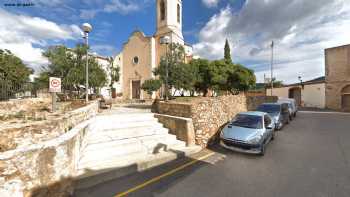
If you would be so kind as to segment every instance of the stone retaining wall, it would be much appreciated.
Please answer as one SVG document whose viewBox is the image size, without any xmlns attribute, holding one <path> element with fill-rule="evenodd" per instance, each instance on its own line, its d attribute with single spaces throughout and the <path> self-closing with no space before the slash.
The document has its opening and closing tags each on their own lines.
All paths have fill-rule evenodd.
<svg viewBox="0 0 350 197">
<path fill-rule="evenodd" d="M 192 120 L 191 118 L 187 118 L 175 116 L 166 115 L 162 114 L 155 114 L 155 118 L 157 118 L 159 122 L 163 124 L 166 128 L 168 128 L 171 134 L 176 135 L 178 140 L 185 141 L 187 146 L 190 146 L 195 145 L 195 133 Z"/>
<path fill-rule="evenodd" d="M 5 122 L 0 125 L 0 153 L 6 151 L 11 150 L 16 148 L 25 147 L 32 144 L 35 144 L 49 140 L 59 136 L 66 132 L 81 122 L 88 119 L 96 114 L 98 109 L 98 104 L 96 100 L 92 105 L 75 110 L 67 112 L 63 114 L 61 112 L 59 113 L 50 114 L 45 120 L 37 121 L 29 121 L 24 123 L 20 122 L 15 123 L 11 122 Z"/>
<path fill-rule="evenodd" d="M 216 140 L 216 135 L 222 126 L 226 124 L 230 120 L 239 112 L 247 111 L 247 107 L 246 98 L 244 95 L 236 95 L 234 96 L 224 96 L 208 98 L 204 99 L 201 101 L 192 105 L 192 117 L 195 129 L 196 143 L 204 147 L 212 143 Z"/>
<path fill-rule="evenodd" d="M 186 103 L 168 102 L 164 102 L 157 100 L 156 99 L 152 106 L 152 112 L 156 112 L 156 113 L 169 115 L 174 116 L 184 117 L 187 118 L 191 118 L 192 114 L 191 110 L 192 106 L 191 103 Z"/>
<path fill-rule="evenodd" d="M 213 142 L 217 139 L 217 135 L 221 128 L 238 113 L 250 110 L 255 110 L 258 105 L 265 102 L 272 102 L 277 101 L 277 97 L 271 97 L 263 96 L 253 97 L 242 95 L 233 95 L 214 97 L 197 98 L 194 102 L 188 103 L 165 102 L 159 101 L 155 102 L 152 107 L 152 111 L 156 113 L 183 117 L 192 119 L 193 125 L 195 132 L 195 143 L 204 147 Z M 172 128 L 165 125 L 168 128 Z"/>
<path fill-rule="evenodd" d="M 77 125 L 72 129 L 56 138 L 43 142 L 0 153 L 0 197 L 16 197 L 47 196 L 54 197 L 69 196 L 73 191 L 73 182 L 72 178 L 75 174 L 81 150 L 85 145 L 85 137 L 90 120 L 86 120 L 97 114 L 99 103 L 95 102 L 87 106 L 74 111 L 75 116 L 70 117 L 71 121 L 80 116 L 84 117 L 83 121 Z"/>
<path fill-rule="evenodd" d="M 20 112 L 24 112 L 24 111 L 28 112 L 36 110 L 42 108 L 47 108 L 49 105 L 51 101 L 50 99 L 40 98 L 28 98 L 26 99 L 17 99 L 6 101 L 0 102 L 0 114 L 1 116 L 5 116 L 14 115 Z"/>
</svg>

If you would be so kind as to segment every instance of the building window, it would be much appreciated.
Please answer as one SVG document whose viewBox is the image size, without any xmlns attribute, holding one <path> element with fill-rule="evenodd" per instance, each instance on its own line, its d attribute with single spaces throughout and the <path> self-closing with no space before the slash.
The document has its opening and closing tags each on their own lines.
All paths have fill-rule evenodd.
<svg viewBox="0 0 350 197">
<path fill-rule="evenodd" d="M 136 55 L 133 59 L 133 63 L 136 64 L 140 63 L 139 62 L 139 59 Z"/>
<path fill-rule="evenodd" d="M 160 3 L 160 16 L 161 20 L 165 20 L 165 5 L 164 0 L 162 0 Z"/>
<path fill-rule="evenodd" d="M 179 24 L 181 21 L 181 9 L 179 3 L 177 6 L 177 20 Z"/>
</svg>

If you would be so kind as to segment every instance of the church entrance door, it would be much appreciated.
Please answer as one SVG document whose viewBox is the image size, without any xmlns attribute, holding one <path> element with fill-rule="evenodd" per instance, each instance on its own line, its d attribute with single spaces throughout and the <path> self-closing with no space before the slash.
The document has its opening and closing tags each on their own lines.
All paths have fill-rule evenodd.
<svg viewBox="0 0 350 197">
<path fill-rule="evenodd" d="M 141 85 L 141 81 L 139 80 L 135 81 L 132 81 L 132 99 L 140 99 Z"/>
</svg>

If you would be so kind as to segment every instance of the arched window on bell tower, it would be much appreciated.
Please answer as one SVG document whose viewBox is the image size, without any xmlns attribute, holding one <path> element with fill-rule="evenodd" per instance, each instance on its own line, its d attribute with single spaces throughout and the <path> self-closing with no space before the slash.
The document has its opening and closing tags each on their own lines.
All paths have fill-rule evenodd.
<svg viewBox="0 0 350 197">
<path fill-rule="evenodd" d="M 160 16 L 161 20 L 165 20 L 165 4 L 164 0 L 162 0 L 160 3 Z"/>
<path fill-rule="evenodd" d="M 179 24 L 181 21 L 181 8 L 179 4 L 177 4 L 177 20 Z"/>
</svg>

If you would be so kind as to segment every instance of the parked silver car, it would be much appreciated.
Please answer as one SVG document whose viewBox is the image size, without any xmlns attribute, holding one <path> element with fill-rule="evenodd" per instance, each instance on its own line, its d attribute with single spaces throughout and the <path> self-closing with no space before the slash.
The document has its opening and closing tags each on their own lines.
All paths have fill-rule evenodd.
<svg viewBox="0 0 350 197">
<path fill-rule="evenodd" d="M 264 155 L 266 146 L 270 141 L 274 139 L 275 135 L 275 124 L 272 118 L 267 113 L 261 112 L 244 112 L 236 115 L 236 117 L 228 124 L 224 127 L 220 134 L 220 145 L 228 149 L 241 152 L 252 153 Z"/>
<path fill-rule="evenodd" d="M 292 117 L 296 117 L 297 111 L 298 111 L 298 107 L 296 103 L 295 99 L 289 98 L 284 98 L 280 97 L 277 102 L 280 103 L 287 103 L 289 105 L 290 109 L 291 118 Z"/>
</svg>

